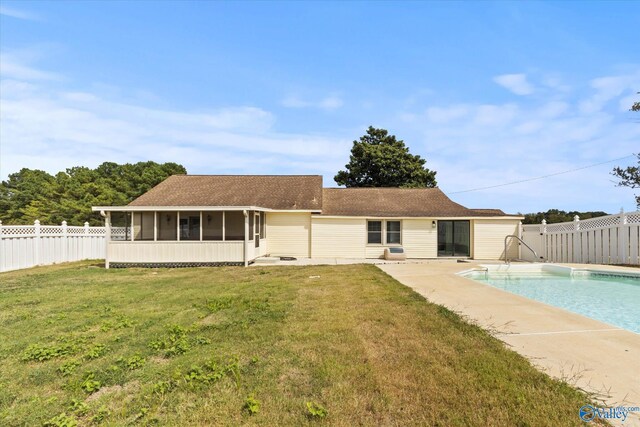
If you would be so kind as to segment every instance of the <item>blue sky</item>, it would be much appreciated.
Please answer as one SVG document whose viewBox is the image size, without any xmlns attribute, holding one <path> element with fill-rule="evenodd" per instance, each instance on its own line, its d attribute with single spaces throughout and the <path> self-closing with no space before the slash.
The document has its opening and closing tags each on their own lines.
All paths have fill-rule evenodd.
<svg viewBox="0 0 640 427">
<path fill-rule="evenodd" d="M 640 151 L 640 116 L 627 111 L 640 92 L 640 50 L 636 47 L 640 16 L 640 2 L 283 2 L 1 2 L 0 7 L 0 180 L 26 166 L 54 172 L 76 165 L 95 166 L 103 162 L 174 161 L 185 165 L 190 174 L 323 174 L 325 186 L 335 186 L 333 176 L 348 160 L 350 147 L 369 125 L 386 128 L 428 161 L 427 166 L 436 170 L 439 186 L 457 202 L 476 208 L 500 208 L 510 212 L 530 212 L 556 208 L 570 210 L 634 211 L 633 189 L 615 188 L 612 166 L 633 164 L 633 157 L 549 178 L 478 191 L 458 192 L 552 174 L 631 155 Z"/>
</svg>

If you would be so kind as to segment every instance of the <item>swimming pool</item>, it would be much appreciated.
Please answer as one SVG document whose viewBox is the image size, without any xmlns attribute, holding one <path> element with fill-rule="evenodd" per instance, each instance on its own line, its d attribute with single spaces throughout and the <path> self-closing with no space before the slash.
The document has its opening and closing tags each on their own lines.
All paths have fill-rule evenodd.
<svg viewBox="0 0 640 427">
<path fill-rule="evenodd" d="M 539 265 L 486 266 L 460 273 L 465 277 L 481 282 L 506 291 L 574 312 L 640 334 L 640 274 L 619 273 L 608 271 L 584 270 L 552 265 Z"/>
</svg>

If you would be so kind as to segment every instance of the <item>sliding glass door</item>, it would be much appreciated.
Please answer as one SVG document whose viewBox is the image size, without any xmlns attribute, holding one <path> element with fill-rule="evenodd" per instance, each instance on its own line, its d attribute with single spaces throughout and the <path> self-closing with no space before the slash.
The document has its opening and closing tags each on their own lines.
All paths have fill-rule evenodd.
<svg viewBox="0 0 640 427">
<path fill-rule="evenodd" d="M 438 220 L 438 256 L 447 257 L 466 257 L 470 256 L 470 221 L 458 220 L 460 221 L 444 220 Z"/>
</svg>

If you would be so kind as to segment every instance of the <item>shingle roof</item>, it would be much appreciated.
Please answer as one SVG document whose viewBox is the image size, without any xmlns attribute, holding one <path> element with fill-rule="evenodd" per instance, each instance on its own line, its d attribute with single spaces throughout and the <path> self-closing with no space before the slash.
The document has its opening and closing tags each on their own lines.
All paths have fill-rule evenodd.
<svg viewBox="0 0 640 427">
<path fill-rule="evenodd" d="M 472 210 L 452 201 L 439 188 L 406 189 L 402 188 L 324 188 L 323 193 L 323 202 L 322 215 L 355 216 L 388 217 L 462 217 L 493 216 L 504 215 L 504 213 L 497 214 L 497 210 Z"/>
<path fill-rule="evenodd" d="M 399 188 L 322 188 L 322 176 L 318 175 L 173 175 L 130 203 L 129 206 L 144 207 L 164 206 L 199 207 L 211 206 L 244 207 L 252 206 L 278 210 L 298 210 L 317 211 L 324 215 L 382 217 L 476 217 L 505 216 L 504 212 L 498 209 L 469 209 L 451 200 L 438 188 L 407 189 Z"/>
<path fill-rule="evenodd" d="M 508 215 L 505 212 L 499 209 L 484 209 L 472 208 L 470 210 L 477 214 L 485 214 L 491 216 L 501 216 Z"/>
<path fill-rule="evenodd" d="M 322 176 L 316 175 L 207 175 L 173 175 L 130 203 L 129 206 L 254 206 L 272 209 L 287 210 L 291 209 L 302 210 L 320 210 L 322 206 Z"/>
</svg>

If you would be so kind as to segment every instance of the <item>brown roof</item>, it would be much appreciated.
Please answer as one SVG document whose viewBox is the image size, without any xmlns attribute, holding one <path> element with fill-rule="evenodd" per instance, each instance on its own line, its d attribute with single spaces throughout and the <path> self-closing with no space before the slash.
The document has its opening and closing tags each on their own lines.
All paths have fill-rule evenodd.
<svg viewBox="0 0 640 427">
<path fill-rule="evenodd" d="M 323 215 L 385 217 L 474 217 L 505 216 L 504 212 L 498 209 L 469 209 L 452 201 L 438 188 L 407 189 L 399 188 L 322 188 L 322 176 L 318 175 L 173 175 L 130 203 L 129 206 L 147 207 L 162 206 L 190 206 L 199 207 L 210 206 L 247 207 L 252 206 L 278 210 L 309 210 L 319 212 Z"/>
<path fill-rule="evenodd" d="M 271 175 L 173 175 L 130 203 L 129 206 L 254 206 L 272 209 L 287 210 L 291 209 L 304 210 L 320 210 L 322 206 L 322 175 L 281 175 L 277 176 Z"/>
<path fill-rule="evenodd" d="M 322 215 L 351 216 L 394 217 L 468 217 L 504 215 L 504 213 L 497 214 L 498 210 L 472 210 L 454 202 L 450 199 L 438 188 L 407 189 L 402 188 L 324 188 L 323 193 L 323 200 Z"/>
<path fill-rule="evenodd" d="M 496 216 L 502 216 L 506 215 L 505 212 L 499 209 L 480 209 L 472 208 L 470 210 L 477 214 L 483 215 Z"/>
</svg>

